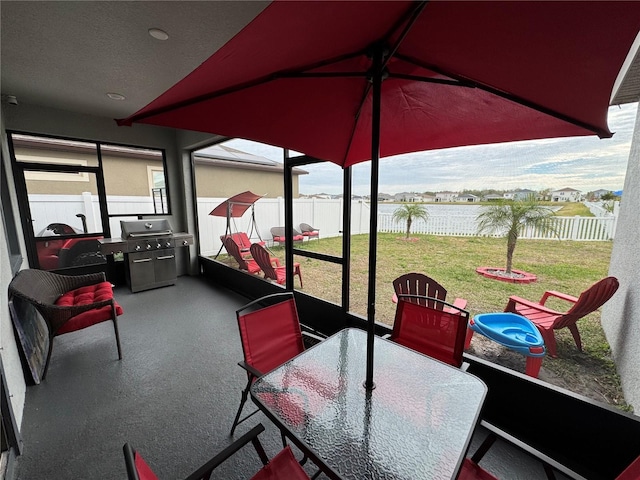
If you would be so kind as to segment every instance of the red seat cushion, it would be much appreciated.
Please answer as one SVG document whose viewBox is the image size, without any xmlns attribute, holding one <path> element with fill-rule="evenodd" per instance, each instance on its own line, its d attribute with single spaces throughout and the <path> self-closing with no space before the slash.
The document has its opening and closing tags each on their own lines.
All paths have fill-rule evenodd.
<svg viewBox="0 0 640 480">
<path fill-rule="evenodd" d="M 274 236 L 273 239 L 274 242 L 285 243 L 286 239 L 286 237 L 282 236 Z M 304 236 L 302 235 L 294 235 L 293 237 L 293 241 L 302 241 L 304 238 Z"/>
<path fill-rule="evenodd" d="M 158 480 L 158 478 L 145 461 L 136 451 L 135 454 L 135 465 L 136 471 L 140 479 L 141 480 Z"/>
<path fill-rule="evenodd" d="M 282 450 L 265 466 L 255 475 L 250 480 L 309 480 L 309 476 L 305 472 L 295 458 L 289 446 Z"/>
<path fill-rule="evenodd" d="M 640 479 L 640 456 L 629 465 L 615 480 L 636 480 Z"/>
<path fill-rule="evenodd" d="M 470 459 L 469 458 L 465 458 L 459 475 L 457 480 L 497 480 L 497 478 L 493 475 L 479 466 Z"/>
<path fill-rule="evenodd" d="M 91 304 L 107 300 L 113 298 L 113 291 L 110 282 L 103 282 L 96 284 L 87 286 L 67 292 L 58 298 L 55 305 L 64 306 L 75 306 Z M 103 307 L 87 311 L 73 317 L 62 326 L 55 334 L 61 334 L 79 330 L 104 321 L 111 320 L 112 316 L 111 307 L 107 305 Z M 123 312 L 122 307 L 116 303 L 116 314 L 120 316 Z"/>
</svg>

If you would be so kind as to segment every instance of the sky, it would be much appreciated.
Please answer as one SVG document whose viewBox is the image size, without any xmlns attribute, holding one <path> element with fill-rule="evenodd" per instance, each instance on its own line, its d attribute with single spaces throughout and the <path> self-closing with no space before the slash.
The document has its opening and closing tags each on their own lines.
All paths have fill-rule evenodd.
<svg viewBox="0 0 640 480">
<path fill-rule="evenodd" d="M 615 133 L 611 139 L 600 139 L 596 136 L 537 140 L 478 146 L 460 147 L 400 155 L 380 159 L 379 192 L 391 194 L 406 192 L 480 190 L 487 189 L 510 190 L 525 188 L 533 190 L 573 188 L 584 193 L 600 189 L 617 191 L 623 188 L 638 103 L 609 107 L 608 121 L 610 130 Z M 342 175 L 340 167 L 328 162 L 303 167 L 309 174 L 299 176 L 299 189 L 301 194 L 342 194 Z M 231 147 L 281 162 L 284 157 L 280 148 L 239 139 L 226 142 Z M 369 194 L 370 162 L 364 162 L 353 167 L 353 193 L 357 195 Z"/>
</svg>

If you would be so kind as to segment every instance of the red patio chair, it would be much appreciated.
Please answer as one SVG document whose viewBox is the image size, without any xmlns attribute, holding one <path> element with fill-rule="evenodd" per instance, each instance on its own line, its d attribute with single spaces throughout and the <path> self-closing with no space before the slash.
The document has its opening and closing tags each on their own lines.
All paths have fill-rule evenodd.
<svg viewBox="0 0 640 480">
<path fill-rule="evenodd" d="M 272 480 L 276 479 L 299 480 L 309 480 L 309 477 L 294 457 L 290 447 L 286 447 L 270 460 L 269 460 L 259 439 L 258 435 L 265 430 L 262 424 L 258 425 L 231 444 L 187 477 L 185 480 L 208 480 L 215 469 L 247 444 L 251 442 L 264 466 L 249 480 Z M 127 470 L 128 480 L 158 480 L 158 478 L 138 452 L 127 443 L 123 447 L 126 468 Z"/>
<path fill-rule="evenodd" d="M 89 327 L 105 321 L 113 321 L 118 357 L 122 360 L 122 354 L 117 320 L 117 316 L 122 315 L 123 309 L 114 299 L 111 283 L 107 282 L 104 272 L 84 275 L 69 276 L 36 269 L 26 269 L 18 272 L 9 285 L 9 295 L 18 297 L 32 304 L 40 313 L 47 324 L 49 335 L 49 344 L 47 356 L 41 379 L 45 378 L 52 353 L 54 337 Z"/>
<path fill-rule="evenodd" d="M 415 295 L 399 295 L 394 324 L 390 340 L 446 363 L 458 367 L 463 365 L 462 358 L 469 314 L 468 312 L 436 298 L 432 298 Z"/>
<path fill-rule="evenodd" d="M 250 256 L 249 250 L 252 243 L 248 236 L 245 232 L 237 232 L 232 234 L 222 235 L 220 237 L 222 244 L 227 237 L 231 237 L 238 247 L 240 251 L 243 256 Z M 265 245 L 265 241 L 255 242 L 260 244 Z"/>
<path fill-rule="evenodd" d="M 252 274 L 258 274 L 261 270 L 260 266 L 249 256 L 243 256 L 238 246 L 234 240 L 230 237 L 226 237 L 223 242 L 226 250 L 235 259 L 238 264 L 240 270 L 247 271 Z"/>
<path fill-rule="evenodd" d="M 252 256 L 264 273 L 264 277 L 273 280 L 282 285 L 286 283 L 286 266 L 278 266 L 274 267 L 269 260 L 270 256 L 266 248 L 258 244 L 252 244 L 250 250 Z M 300 265 L 297 261 L 294 264 L 294 276 L 297 275 L 300 281 L 300 287 L 303 288 Z"/>
<path fill-rule="evenodd" d="M 619 475 L 617 476 L 615 480 L 640 480 L 640 455 Z"/>
<path fill-rule="evenodd" d="M 446 302 L 447 291 L 443 286 L 433 279 L 422 273 L 407 273 L 397 278 L 393 281 L 394 293 L 392 301 L 397 304 L 397 295 L 416 295 L 428 298 L 435 298 Z M 467 304 L 467 300 L 459 298 L 455 298 L 453 305 L 456 309 L 465 309 Z M 429 302 L 428 305 L 435 308 L 448 308 L 437 302 Z M 416 302 L 423 301 L 418 298 L 411 300 Z"/>
<path fill-rule="evenodd" d="M 242 423 L 258 411 L 256 410 L 241 419 L 242 410 L 248 398 L 250 388 L 253 382 L 260 376 L 274 369 L 303 351 L 304 347 L 300 325 L 294 295 L 290 292 L 268 295 L 253 301 L 243 307 L 236 312 L 244 358 L 239 364 L 247 373 L 247 383 L 241 395 L 241 401 L 231 429 L 232 436 L 238 424 Z"/>
<path fill-rule="evenodd" d="M 512 312 L 526 317 L 537 326 L 544 339 L 548 354 L 552 357 L 557 357 L 556 341 L 554 331 L 567 327 L 572 334 L 578 350 L 582 351 L 581 337 L 577 327 L 577 321 L 581 318 L 596 310 L 612 297 L 619 287 L 619 281 L 614 277 L 605 277 L 580 294 L 578 298 L 555 291 L 546 291 L 539 302 L 535 302 L 516 296 L 511 296 L 505 308 L 505 312 Z M 551 297 L 555 297 L 573 303 L 572 307 L 566 312 L 559 312 L 545 306 L 546 301 Z"/>
<path fill-rule="evenodd" d="M 556 480 L 555 470 L 560 471 L 566 476 L 573 478 L 570 472 L 555 460 L 539 452 L 534 448 L 506 432 L 485 421 L 481 421 L 481 425 L 489 431 L 482 443 L 471 457 L 466 459 L 459 475 L 458 480 L 484 479 L 485 477 L 469 476 L 464 475 L 472 475 L 474 469 L 498 438 L 499 439 L 531 455 L 541 462 L 545 473 L 548 480 Z M 614 480 L 640 480 L 640 455 L 618 475 Z M 492 479 L 495 477 L 491 476 L 486 478 Z"/>
<path fill-rule="evenodd" d="M 470 458 L 465 458 L 462 467 L 458 476 L 456 480 L 498 480 L 496 477 L 481 467 Z"/>
</svg>

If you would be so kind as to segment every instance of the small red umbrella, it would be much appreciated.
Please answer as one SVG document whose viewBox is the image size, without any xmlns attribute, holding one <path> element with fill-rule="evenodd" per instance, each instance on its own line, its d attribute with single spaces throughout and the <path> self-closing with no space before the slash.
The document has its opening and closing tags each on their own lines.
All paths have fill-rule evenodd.
<svg viewBox="0 0 640 480">
<path fill-rule="evenodd" d="M 248 208 L 253 207 L 253 206 L 256 201 L 263 197 L 255 194 L 250 191 L 246 191 L 235 195 L 227 199 L 221 203 L 210 212 L 209 215 L 231 218 L 232 217 L 242 217 Z"/>
<path fill-rule="evenodd" d="M 229 198 L 222 202 L 211 211 L 209 215 L 222 217 L 226 217 L 226 225 L 225 236 L 233 233 L 231 230 L 231 218 L 237 218 L 242 217 L 249 208 L 251 208 L 251 228 L 248 233 L 250 239 L 253 229 L 262 241 L 259 231 L 256 224 L 254 205 L 256 201 L 263 197 L 255 194 L 250 191 L 245 191 Z M 215 258 L 219 255 L 224 245 L 222 245 L 216 255 Z"/>
<path fill-rule="evenodd" d="M 378 166 L 380 156 L 466 145 L 593 134 L 608 138 L 607 110 L 614 83 L 640 27 L 640 2 L 596 1 L 434 1 L 426 2 L 398 1 L 278 1 L 271 4 L 242 31 L 183 80 L 131 117 L 117 121 L 121 126 L 139 122 L 244 138 L 290 149 L 346 167 L 372 159 L 368 318 L 369 333 L 366 386 L 372 388 L 377 224 Z"/>
</svg>

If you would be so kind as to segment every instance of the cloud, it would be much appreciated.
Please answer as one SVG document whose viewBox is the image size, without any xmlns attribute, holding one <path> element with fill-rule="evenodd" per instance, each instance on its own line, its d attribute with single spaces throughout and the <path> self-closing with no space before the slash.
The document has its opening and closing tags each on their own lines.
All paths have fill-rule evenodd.
<svg viewBox="0 0 640 480">
<path fill-rule="evenodd" d="M 585 192 L 601 189 L 619 190 L 623 188 L 638 103 L 609 107 L 608 120 L 611 131 L 616 133 L 609 139 L 599 139 L 595 137 L 573 137 L 454 148 L 425 152 L 417 152 L 380 159 L 379 191 L 391 194 L 406 191 L 433 191 L 493 188 L 503 190 L 522 188 L 537 190 L 569 187 Z M 342 170 L 329 162 L 304 166 L 310 175 L 300 176 L 300 192 L 305 194 L 318 193 L 342 193 Z M 279 161 L 283 161 L 282 149 L 239 139 L 228 142 L 232 147 Z M 360 195 L 368 194 L 370 181 L 370 161 L 353 166 L 353 193 Z"/>
</svg>

